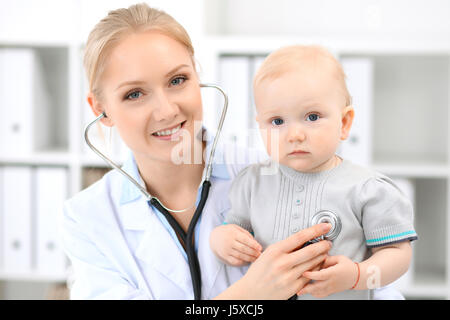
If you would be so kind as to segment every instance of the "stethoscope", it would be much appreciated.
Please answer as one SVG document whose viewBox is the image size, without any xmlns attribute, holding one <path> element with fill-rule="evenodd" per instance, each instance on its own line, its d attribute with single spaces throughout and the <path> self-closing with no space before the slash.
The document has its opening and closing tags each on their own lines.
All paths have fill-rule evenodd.
<svg viewBox="0 0 450 320">
<path fill-rule="evenodd" d="M 228 98 L 225 92 L 219 86 L 211 84 L 200 84 L 201 87 L 215 88 L 224 96 L 224 103 L 216 134 L 214 139 L 206 166 L 206 172 L 203 180 L 200 199 L 186 233 L 169 212 L 180 213 L 191 209 L 196 205 L 180 210 L 172 210 L 164 206 L 158 198 L 151 195 L 145 188 L 113 161 L 93 146 L 89 139 L 88 134 L 90 128 L 101 119 L 107 117 L 104 112 L 85 127 L 84 137 L 87 145 L 99 156 L 115 169 L 116 169 L 137 187 L 144 195 L 148 201 L 149 207 L 154 206 L 163 214 L 180 239 L 184 242 L 191 276 L 195 300 L 201 299 L 201 270 L 197 254 L 195 250 L 194 236 L 195 232 L 195 227 L 201 215 L 206 203 L 211 185 L 210 179 L 212 170 L 212 165 L 215 151 L 225 118 L 228 106 Z"/>
<path fill-rule="evenodd" d="M 309 227 L 321 223 L 328 223 L 331 225 L 331 229 L 325 234 L 306 243 L 306 245 L 314 243 L 323 240 L 327 240 L 332 241 L 336 239 L 340 233 L 342 228 L 342 223 L 340 217 L 335 213 L 331 211 L 327 210 L 322 210 L 315 213 L 311 218 Z"/>
<path fill-rule="evenodd" d="M 333 212 L 329 210 L 321 210 L 312 215 L 310 220 L 309 227 L 317 224 L 324 223 L 329 223 L 331 226 L 330 230 L 325 234 L 321 236 L 311 240 L 305 243 L 302 247 L 303 248 L 309 245 L 323 240 L 327 240 L 332 241 L 336 239 L 341 231 L 342 227 L 342 222 L 338 215 Z M 297 300 L 297 295 L 295 294 L 288 299 L 290 300 Z"/>
</svg>

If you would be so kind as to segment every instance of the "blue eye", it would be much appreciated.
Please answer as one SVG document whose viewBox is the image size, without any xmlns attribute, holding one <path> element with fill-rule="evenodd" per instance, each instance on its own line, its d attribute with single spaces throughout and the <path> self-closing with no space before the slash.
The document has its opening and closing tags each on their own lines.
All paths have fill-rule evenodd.
<svg viewBox="0 0 450 320">
<path fill-rule="evenodd" d="M 131 100 L 135 100 L 141 97 L 142 93 L 143 92 L 138 91 L 134 91 L 130 93 L 125 96 L 126 99 Z"/>
<path fill-rule="evenodd" d="M 177 77 L 173 79 L 170 82 L 170 84 L 176 86 L 182 84 L 186 79 L 186 77 Z"/>
<path fill-rule="evenodd" d="M 309 114 L 307 117 L 307 121 L 317 121 L 319 119 L 319 115 L 317 114 Z"/>
<path fill-rule="evenodd" d="M 284 122 L 285 121 L 280 118 L 276 118 L 274 119 L 270 122 L 274 125 L 278 126 L 283 124 Z"/>
</svg>

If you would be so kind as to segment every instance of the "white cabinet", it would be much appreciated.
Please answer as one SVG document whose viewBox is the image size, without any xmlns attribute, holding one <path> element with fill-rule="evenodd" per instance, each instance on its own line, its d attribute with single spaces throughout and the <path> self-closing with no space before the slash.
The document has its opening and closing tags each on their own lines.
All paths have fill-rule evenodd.
<svg viewBox="0 0 450 320">
<path fill-rule="evenodd" d="M 0 220 L 0 278 L 26 279 L 30 278 L 37 279 L 64 280 L 66 276 L 67 260 L 59 242 L 57 223 L 62 211 L 62 203 L 67 197 L 67 169 L 63 167 L 38 167 L 25 165 L 21 166 L 6 165 L 1 167 L 0 176 Z"/>
</svg>

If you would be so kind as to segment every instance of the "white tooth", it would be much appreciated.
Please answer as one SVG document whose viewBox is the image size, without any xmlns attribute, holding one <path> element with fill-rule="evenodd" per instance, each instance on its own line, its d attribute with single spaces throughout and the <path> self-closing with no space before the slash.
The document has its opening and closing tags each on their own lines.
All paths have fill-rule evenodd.
<svg viewBox="0 0 450 320">
<path fill-rule="evenodd" d="M 171 130 L 167 130 L 156 132 L 156 135 L 159 136 L 165 136 L 170 135 L 178 131 L 181 127 L 181 125 L 179 125 L 179 126 Z"/>
<path fill-rule="evenodd" d="M 178 131 L 181 127 L 182 126 L 179 126 L 177 127 L 173 129 L 172 128 L 171 134 L 172 134 Z"/>
</svg>

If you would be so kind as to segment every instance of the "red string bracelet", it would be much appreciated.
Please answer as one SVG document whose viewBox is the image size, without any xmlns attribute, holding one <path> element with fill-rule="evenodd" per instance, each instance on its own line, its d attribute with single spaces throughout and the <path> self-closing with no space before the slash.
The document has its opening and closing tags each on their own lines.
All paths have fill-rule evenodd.
<svg viewBox="0 0 450 320">
<path fill-rule="evenodd" d="M 360 277 L 360 268 L 358 263 L 357 262 L 353 262 L 356 264 L 358 272 L 357 279 L 355 283 L 351 288 L 351 290 L 355 288 L 359 281 Z"/>
</svg>

